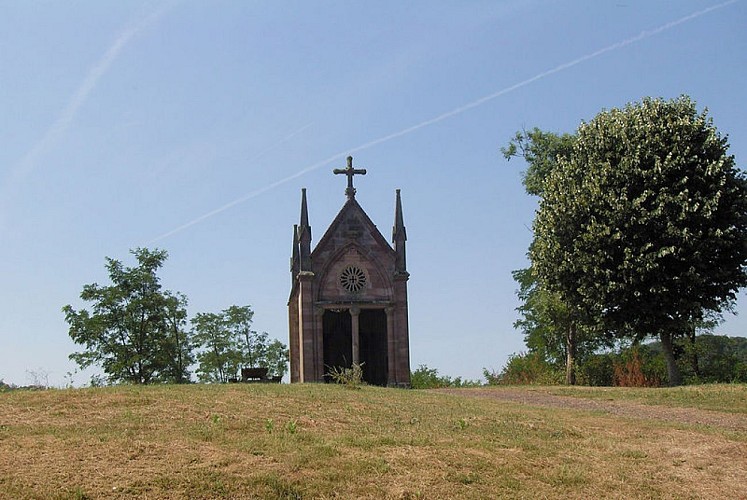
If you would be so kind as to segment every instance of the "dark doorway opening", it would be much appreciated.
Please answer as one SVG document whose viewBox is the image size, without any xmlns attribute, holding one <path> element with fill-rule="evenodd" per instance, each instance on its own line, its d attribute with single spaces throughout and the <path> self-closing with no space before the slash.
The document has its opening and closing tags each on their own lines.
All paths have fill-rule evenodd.
<svg viewBox="0 0 747 500">
<path fill-rule="evenodd" d="M 360 359 L 363 371 L 363 378 L 369 385 L 387 386 L 388 363 L 387 323 L 386 312 L 382 309 L 362 309 L 359 316 L 359 337 Z"/>
<path fill-rule="evenodd" d="M 352 364 L 352 323 L 350 313 L 346 310 L 341 311 L 325 310 L 323 317 L 323 345 L 324 379 L 326 383 L 332 381 L 328 375 L 331 369 L 349 368 Z"/>
</svg>

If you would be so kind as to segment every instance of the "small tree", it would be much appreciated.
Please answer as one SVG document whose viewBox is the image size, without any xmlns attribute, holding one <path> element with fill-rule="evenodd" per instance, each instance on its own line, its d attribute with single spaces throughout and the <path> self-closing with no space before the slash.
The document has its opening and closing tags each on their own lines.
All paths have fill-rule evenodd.
<svg viewBox="0 0 747 500">
<path fill-rule="evenodd" d="M 266 356 L 264 362 L 268 369 L 268 376 L 281 378 L 288 372 L 289 352 L 287 346 L 277 339 L 273 339 L 267 343 L 265 353 L 266 351 Z M 266 337 L 267 333 L 262 332 Z"/>
<path fill-rule="evenodd" d="M 101 286 L 95 283 L 84 286 L 80 298 L 93 304 L 90 312 L 84 309 L 77 311 L 69 305 L 63 307 L 66 322 L 70 325 L 69 334 L 74 342 L 83 346 L 83 351 L 69 355 L 82 369 L 94 365 L 100 365 L 110 381 L 143 384 L 155 382 L 185 382 L 189 380 L 188 366 L 192 361 L 188 332 L 184 329 L 186 313 L 186 296 L 163 290 L 157 272 L 167 257 L 166 251 L 139 248 L 131 252 L 138 261 L 137 267 L 126 267 L 118 260 L 106 258 L 111 285 Z"/>
<path fill-rule="evenodd" d="M 164 292 L 164 310 L 165 334 L 163 340 L 161 352 L 166 367 L 164 373 L 166 379 L 178 383 L 188 383 L 190 379 L 189 367 L 195 362 L 189 331 L 187 327 L 187 297 L 179 293 Z"/>
<path fill-rule="evenodd" d="M 605 340 L 587 327 L 579 324 L 575 309 L 569 307 L 560 294 L 551 290 L 542 282 L 535 269 L 531 267 L 517 270 L 512 273 L 519 287 L 517 294 L 522 303 L 517 309 L 522 317 L 513 324 L 525 334 L 525 341 L 530 353 L 538 355 L 556 367 L 565 366 L 565 380 L 568 385 L 575 385 L 578 365 L 597 348 L 604 344 Z M 545 132 L 535 127 L 529 131 L 523 130 L 517 133 L 507 146 L 500 149 L 505 159 L 510 160 L 515 157 L 522 157 L 528 165 L 527 169 L 522 175 L 522 182 L 528 194 L 543 198 L 546 184 L 552 172 L 559 168 L 560 160 L 570 158 L 576 139 L 576 135 Z"/>
<path fill-rule="evenodd" d="M 197 351 L 196 358 L 199 365 L 196 372 L 200 381 L 207 382 L 226 382 L 231 378 L 236 377 L 241 361 L 239 346 L 239 341 L 236 337 L 234 332 L 227 328 L 225 318 L 222 313 L 199 313 L 192 319 L 193 331 L 192 338 Z"/>
<path fill-rule="evenodd" d="M 278 340 L 270 340 L 267 332 L 258 332 L 251 330 L 251 324 L 254 313 L 249 306 L 237 306 L 233 305 L 219 313 L 198 313 L 192 321 L 194 333 L 193 338 L 196 346 L 200 349 L 197 355 L 199 366 L 197 372 L 200 379 L 207 382 L 225 382 L 237 376 L 241 367 L 259 367 L 268 368 L 268 375 L 281 377 L 286 373 L 289 356 L 287 347 Z"/>
</svg>

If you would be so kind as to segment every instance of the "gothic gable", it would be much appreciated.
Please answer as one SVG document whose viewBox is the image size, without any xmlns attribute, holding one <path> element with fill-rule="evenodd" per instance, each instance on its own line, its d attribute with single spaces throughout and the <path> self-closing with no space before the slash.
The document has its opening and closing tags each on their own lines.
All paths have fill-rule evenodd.
<svg viewBox="0 0 747 500">
<path fill-rule="evenodd" d="M 314 295 L 317 300 L 328 302 L 354 302 L 362 300 L 386 301 L 392 299 L 392 285 L 391 278 L 394 274 L 395 256 L 394 251 L 355 199 L 349 199 L 343 207 L 311 254 L 312 270 L 318 278 Z"/>
<path fill-rule="evenodd" d="M 370 302 L 386 302 L 393 299 L 393 284 L 389 270 L 390 266 L 386 266 L 373 255 L 367 253 L 365 249 L 352 242 L 331 257 L 323 270 L 319 274 L 318 282 L 319 286 L 315 294 L 318 301 L 328 303 L 351 303 L 363 300 Z"/>
</svg>

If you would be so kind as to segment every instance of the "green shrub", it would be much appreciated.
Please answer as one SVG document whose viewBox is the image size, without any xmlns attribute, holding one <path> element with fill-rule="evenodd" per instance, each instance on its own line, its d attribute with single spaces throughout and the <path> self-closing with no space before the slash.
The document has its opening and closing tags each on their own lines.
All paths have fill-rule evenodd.
<svg viewBox="0 0 747 500">
<path fill-rule="evenodd" d="M 633 347 L 622 347 L 616 352 L 599 353 L 590 355 L 578 367 L 578 385 L 601 386 L 659 386 L 662 380 L 666 380 L 666 365 L 661 353 L 651 349 L 647 344 Z"/>
<path fill-rule="evenodd" d="M 362 370 L 363 363 L 358 364 L 354 362 L 351 367 L 344 368 L 342 367 L 330 367 L 328 374 L 329 378 L 335 383 L 343 385 L 347 388 L 358 389 L 363 385 L 365 385 L 365 381 L 363 379 L 363 368 Z"/>
<path fill-rule="evenodd" d="M 512 385 L 559 385 L 564 379 L 565 375 L 563 371 L 558 369 L 546 361 L 542 356 L 537 353 L 521 353 L 511 355 L 503 369 L 499 374 L 485 374 L 489 384 Z"/>
<path fill-rule="evenodd" d="M 589 355 L 585 361 L 577 367 L 578 385 L 600 386 L 613 386 L 614 355 L 611 353 L 604 353 L 602 354 L 595 354 Z"/>
<path fill-rule="evenodd" d="M 645 360 L 642 359 L 638 347 L 634 347 L 622 353 L 619 362 L 617 359 L 614 363 L 613 385 L 625 387 L 657 387 L 661 386 L 662 377 L 657 374 L 655 369 L 645 365 Z"/>
<path fill-rule="evenodd" d="M 699 335 L 694 346 L 689 342 L 684 345 L 681 368 L 685 376 L 694 378 L 701 382 L 719 382 L 723 383 L 738 382 L 747 382 L 747 339 L 739 337 L 731 337 L 715 335 Z M 695 374 L 690 358 L 694 351 L 697 355 L 699 367 L 699 378 Z"/>
<path fill-rule="evenodd" d="M 452 387 L 474 387 L 483 385 L 480 381 L 464 380 L 460 377 L 452 378 L 448 376 L 442 376 L 438 374 L 438 370 L 434 368 L 430 368 L 422 363 L 418 369 L 411 373 L 411 387 L 414 389 L 430 389 Z"/>
</svg>

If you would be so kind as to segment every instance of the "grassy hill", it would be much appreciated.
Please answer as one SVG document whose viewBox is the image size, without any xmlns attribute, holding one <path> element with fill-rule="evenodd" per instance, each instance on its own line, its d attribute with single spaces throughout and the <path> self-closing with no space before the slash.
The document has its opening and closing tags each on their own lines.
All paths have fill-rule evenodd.
<svg viewBox="0 0 747 500">
<path fill-rule="evenodd" d="M 234 384 L 25 391 L 0 392 L 0 498 L 346 498 L 645 497 L 747 497 L 747 430 L 615 415 L 584 409 L 531 406 L 518 402 L 451 394 L 366 387 L 357 391 L 329 385 L 247 385 Z M 575 390 L 532 388 L 550 394 L 648 404 L 742 415 L 747 414 L 747 385 L 734 385 L 638 391 L 625 389 Z"/>
</svg>

